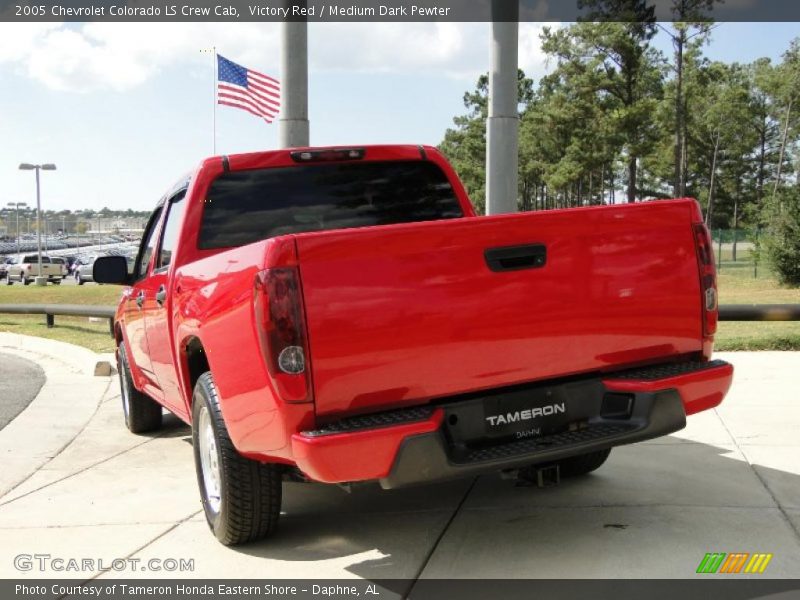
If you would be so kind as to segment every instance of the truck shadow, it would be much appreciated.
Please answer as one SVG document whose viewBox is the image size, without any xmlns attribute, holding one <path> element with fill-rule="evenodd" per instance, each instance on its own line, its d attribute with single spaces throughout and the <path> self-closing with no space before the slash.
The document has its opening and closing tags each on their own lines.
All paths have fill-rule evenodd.
<svg viewBox="0 0 800 600">
<path fill-rule="evenodd" d="M 171 412 L 164 410 L 162 425 L 155 431 L 136 434 L 145 438 L 180 438 L 191 445 L 192 441 L 191 427 L 185 423 Z"/>
<path fill-rule="evenodd" d="M 338 487 L 313 484 L 285 484 L 284 511 L 278 533 L 268 541 L 233 549 L 243 554 L 275 560 L 305 562 L 312 577 L 341 576 L 341 566 L 354 575 L 370 580 L 415 579 L 424 570 L 432 577 L 608 577 L 616 565 L 625 565 L 622 577 L 691 577 L 706 551 L 776 551 L 792 548 L 772 564 L 773 573 L 780 572 L 782 561 L 787 566 L 783 576 L 796 576 L 800 550 L 797 541 L 800 510 L 795 511 L 792 525 L 775 501 L 798 508 L 799 474 L 749 464 L 733 446 L 690 442 L 671 437 L 664 440 L 614 449 L 608 462 L 594 474 L 562 481 L 558 487 L 537 488 L 495 475 L 385 492 L 376 485 L 354 486 L 349 494 Z M 572 571 L 559 572 L 558 557 L 572 565 Z M 602 574 L 607 563 L 612 570 Z"/>
</svg>

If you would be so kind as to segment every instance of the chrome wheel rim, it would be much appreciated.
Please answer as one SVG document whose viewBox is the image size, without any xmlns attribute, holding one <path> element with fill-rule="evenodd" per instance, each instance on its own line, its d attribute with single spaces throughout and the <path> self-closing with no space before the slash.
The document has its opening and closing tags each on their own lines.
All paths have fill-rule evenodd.
<svg viewBox="0 0 800 600">
<path fill-rule="evenodd" d="M 126 422 L 128 421 L 130 409 L 130 401 L 127 382 L 127 374 L 125 365 L 121 364 L 118 367 L 121 383 L 121 390 L 123 409 Z"/>
<path fill-rule="evenodd" d="M 205 499 L 208 506 L 214 513 L 218 513 L 221 505 L 221 487 L 219 461 L 216 440 L 209 412 L 206 407 L 202 407 L 198 422 L 198 439 L 201 468 L 204 486 Z"/>
</svg>

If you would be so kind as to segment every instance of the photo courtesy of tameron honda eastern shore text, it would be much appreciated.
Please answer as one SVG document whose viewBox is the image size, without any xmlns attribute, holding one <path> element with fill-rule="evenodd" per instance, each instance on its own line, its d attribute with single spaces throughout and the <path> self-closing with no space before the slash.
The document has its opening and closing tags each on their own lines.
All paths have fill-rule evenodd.
<svg viewBox="0 0 800 600">
<path fill-rule="evenodd" d="M 293 149 L 209 158 L 163 197 L 149 221 L 131 273 L 124 257 L 98 257 L 92 270 L 95 282 L 126 284 L 116 316 L 115 330 L 125 422 L 134 434 L 160 427 L 163 406 L 191 425 L 198 484 L 208 523 L 222 544 L 236 544 L 265 537 L 275 529 L 280 512 L 282 480 L 345 483 L 376 481 L 385 489 L 494 471 L 530 470 L 532 465 L 556 465 L 564 477 L 591 472 L 606 460 L 612 447 L 666 435 L 685 427 L 686 416 L 718 406 L 731 384 L 733 367 L 711 357 L 718 316 L 714 259 L 709 235 L 695 200 L 684 199 L 494 216 L 476 216 L 459 179 L 441 154 L 432 146 L 381 146 Z"/>
</svg>

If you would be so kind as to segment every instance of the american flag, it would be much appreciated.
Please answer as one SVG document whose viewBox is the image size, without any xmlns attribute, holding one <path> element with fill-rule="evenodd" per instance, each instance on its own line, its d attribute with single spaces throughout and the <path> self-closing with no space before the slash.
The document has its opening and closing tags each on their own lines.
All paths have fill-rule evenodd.
<svg viewBox="0 0 800 600">
<path fill-rule="evenodd" d="M 280 84 L 276 79 L 244 67 L 217 54 L 218 77 L 217 91 L 219 104 L 240 108 L 265 119 L 270 124 L 278 114 L 280 107 Z"/>
</svg>

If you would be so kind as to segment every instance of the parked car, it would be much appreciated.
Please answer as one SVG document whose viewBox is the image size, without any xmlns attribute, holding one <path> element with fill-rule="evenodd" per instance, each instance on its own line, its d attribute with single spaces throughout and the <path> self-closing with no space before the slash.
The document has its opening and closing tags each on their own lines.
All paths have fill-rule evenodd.
<svg viewBox="0 0 800 600">
<path fill-rule="evenodd" d="M 78 285 L 82 285 L 88 282 L 94 281 L 93 276 L 93 269 L 94 263 L 97 257 L 95 255 L 87 258 L 83 258 L 77 263 L 73 273 L 73 275 Z"/>
<path fill-rule="evenodd" d="M 7 278 L 7 283 L 10 284 L 14 281 L 19 281 L 26 285 L 34 281 L 35 277 L 40 275 L 47 278 L 47 281 L 57 285 L 60 284 L 63 277 L 62 270 L 63 265 L 52 263 L 49 256 L 41 255 L 41 273 L 39 270 L 39 259 L 37 254 L 24 256 L 20 262 L 9 266 Z"/>
<path fill-rule="evenodd" d="M 414 146 L 286 150 L 209 158 L 161 200 L 147 225 L 131 276 L 123 256 L 101 257 L 94 264 L 95 281 L 126 284 L 116 315 L 115 330 L 125 423 L 134 434 L 159 428 L 164 406 L 191 425 L 198 485 L 208 525 L 222 544 L 240 544 L 273 532 L 280 514 L 282 477 L 329 483 L 378 481 L 384 489 L 487 472 L 528 470 L 544 463 L 566 475 L 585 474 L 603 465 L 612 447 L 662 436 L 684 428 L 687 416 L 719 405 L 731 384 L 732 366 L 711 356 L 718 315 L 713 249 L 697 202 L 690 199 L 477 217 L 455 172 L 435 148 Z"/>
</svg>

